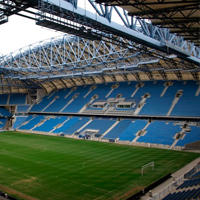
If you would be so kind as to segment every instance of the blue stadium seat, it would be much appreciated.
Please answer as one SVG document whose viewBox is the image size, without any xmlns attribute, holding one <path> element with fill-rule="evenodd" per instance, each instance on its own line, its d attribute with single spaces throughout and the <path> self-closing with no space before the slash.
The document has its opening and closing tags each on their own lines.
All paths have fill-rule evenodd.
<svg viewBox="0 0 200 200">
<path fill-rule="evenodd" d="M 137 142 L 152 143 L 157 144 L 172 145 L 172 144 L 174 140 L 173 138 L 177 132 L 180 132 L 181 130 L 180 126 L 176 126 L 172 123 L 174 122 L 168 122 L 166 125 L 166 122 L 160 121 L 153 121 L 148 127 L 146 130 L 147 132 L 144 136 L 140 136 L 140 137 L 137 141 Z"/>
<path fill-rule="evenodd" d="M 34 126 L 40 122 L 45 119 L 45 117 L 40 115 L 36 115 L 38 116 L 33 116 L 33 118 L 28 121 L 27 119 L 28 123 L 19 127 L 20 130 L 31 130 Z"/>
<path fill-rule="evenodd" d="M 180 98 L 180 99 L 174 108 L 171 114 L 171 115 L 178 116 L 200 116 L 200 108 L 199 104 L 200 100 L 200 94 L 199 96 L 195 96 L 195 94 L 198 88 L 198 85 L 193 81 L 187 81 L 187 83 L 183 85 L 183 83 L 179 89 L 181 89 L 183 90 L 183 94 Z"/>
<path fill-rule="evenodd" d="M 137 132 L 143 129 L 147 123 L 147 121 L 145 120 L 134 120 L 136 121 L 132 121 L 132 123 L 130 123 L 128 127 L 122 132 L 119 138 L 121 140 L 132 141 L 136 136 Z"/>
<path fill-rule="evenodd" d="M 17 93 L 15 94 L 10 94 L 9 104 L 12 105 L 21 105 L 19 104 L 23 105 L 26 104 L 26 99 L 27 95 L 25 94 Z"/>
<path fill-rule="evenodd" d="M 16 129 L 22 125 L 22 123 L 26 121 L 27 120 L 27 116 L 17 116 L 13 125 L 13 128 Z"/>
<path fill-rule="evenodd" d="M 3 108 L 0 107 L 0 117 L 8 117 L 13 116 L 11 114 L 7 109 Z"/>
<path fill-rule="evenodd" d="M 83 131 L 87 129 L 99 130 L 98 131 L 98 135 L 101 135 L 116 122 L 114 121 L 116 120 L 106 119 L 96 118 L 98 119 L 95 119 L 82 130 L 80 131 Z"/>
<path fill-rule="evenodd" d="M 0 94 L 0 105 L 6 105 L 8 100 L 8 94 Z"/>
<path fill-rule="evenodd" d="M 41 125 L 33 129 L 34 131 L 38 131 L 49 132 L 52 130 L 53 130 L 53 128 L 59 124 L 63 123 L 67 118 L 68 117 L 53 117 L 55 118 L 51 118 L 47 120 Z"/>
<path fill-rule="evenodd" d="M 73 92 L 66 98 L 65 98 L 71 90 L 72 89 L 67 88 L 65 89 L 64 89 L 57 91 L 55 95 L 53 95 L 57 97 L 55 101 L 44 110 L 46 112 L 59 112 L 67 103 L 72 97 L 74 94 L 74 92 Z"/>
<path fill-rule="evenodd" d="M 80 118 L 78 117 L 73 117 L 69 119 L 65 121 L 65 122 L 61 127 L 54 130 L 53 133 L 59 134 L 57 133 L 70 134 L 74 133 L 72 132 L 68 132 L 69 127 L 70 128 L 78 122 Z"/>
<path fill-rule="evenodd" d="M 17 107 L 17 111 L 15 112 L 20 113 L 26 113 L 28 110 L 30 106 L 31 105 L 18 105 Z"/>
<path fill-rule="evenodd" d="M 6 118 L 0 118 L 0 129 L 3 129 L 5 127 L 7 120 Z"/>
<path fill-rule="evenodd" d="M 131 121 L 132 120 L 121 120 L 113 129 L 106 134 L 103 138 L 108 139 L 114 139 L 119 138 L 125 129 L 130 125 Z"/>
<path fill-rule="evenodd" d="M 183 146 L 190 143 L 198 141 L 200 141 L 200 127 L 192 126 L 191 127 L 191 132 L 187 133 L 186 134 L 184 138 L 179 140 L 176 145 L 179 146 Z"/>
</svg>

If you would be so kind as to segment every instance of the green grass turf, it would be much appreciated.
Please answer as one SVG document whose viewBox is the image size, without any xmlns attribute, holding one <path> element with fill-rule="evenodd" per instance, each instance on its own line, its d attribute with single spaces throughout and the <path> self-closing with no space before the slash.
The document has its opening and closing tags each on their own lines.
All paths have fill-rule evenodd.
<svg viewBox="0 0 200 200">
<path fill-rule="evenodd" d="M 125 199 L 124 193 L 129 194 L 134 193 L 165 175 L 173 172 L 199 156 L 199 154 L 158 149 L 137 147 L 107 143 L 79 140 L 65 138 L 40 135 L 16 133 L 17 132 L 5 132 L 0 134 L 0 185 L 10 188 L 41 200 L 89 200 L 96 199 L 100 200 L 105 199 Z M 155 170 L 147 169 L 143 177 L 140 173 L 141 166 L 152 161 L 155 161 Z"/>
</svg>

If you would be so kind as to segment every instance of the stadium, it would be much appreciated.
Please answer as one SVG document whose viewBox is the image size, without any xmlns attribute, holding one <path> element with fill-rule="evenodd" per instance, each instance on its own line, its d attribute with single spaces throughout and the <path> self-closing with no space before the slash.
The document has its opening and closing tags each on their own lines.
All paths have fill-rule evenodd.
<svg viewBox="0 0 200 200">
<path fill-rule="evenodd" d="M 0 5 L 0 25 L 9 23 L 9 17 L 15 15 L 34 20 L 38 26 L 47 29 L 51 29 L 64 33 L 60 36 L 51 38 L 32 44 L 10 53 L 0 56 L 0 200 L 133 200 L 137 199 L 146 200 L 200 200 L 200 69 L 199 24 L 200 9 L 198 1 L 168 0 L 161 1 L 157 0 L 146 1 L 124 0 L 85 0 L 83 5 L 77 0 L 43 0 L 35 1 L 1 0 Z"/>
</svg>

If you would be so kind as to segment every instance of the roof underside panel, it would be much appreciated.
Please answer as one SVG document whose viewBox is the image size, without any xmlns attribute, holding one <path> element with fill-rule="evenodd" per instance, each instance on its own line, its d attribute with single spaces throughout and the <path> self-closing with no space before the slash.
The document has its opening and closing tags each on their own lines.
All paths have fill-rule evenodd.
<svg viewBox="0 0 200 200">
<path fill-rule="evenodd" d="M 193 64 L 182 60 L 174 55 L 162 54 L 157 55 L 156 51 L 152 50 L 149 54 L 142 45 L 136 46 L 132 45 L 131 48 L 127 48 L 103 41 L 93 41 L 73 36 L 64 35 L 64 36 L 40 42 L 40 43 L 26 47 L 3 57 L 0 57 L 0 72 L 1 82 L 0 93 L 5 93 L 20 92 L 18 90 L 27 90 L 44 89 L 48 93 L 53 90 L 68 87 L 92 84 L 98 84 L 107 82 L 128 81 L 168 80 L 199 80 L 199 74 L 200 68 Z"/>
<path fill-rule="evenodd" d="M 163 1 L 157 0 L 100 0 L 95 0 L 99 3 L 104 3 L 108 5 L 112 5 L 121 6 L 129 12 L 129 15 L 136 16 L 143 19 L 147 19 L 151 21 L 154 25 L 170 29 L 172 33 L 176 33 L 181 36 L 182 36 L 187 40 L 194 42 L 196 46 L 200 45 L 199 37 L 200 39 L 200 17 L 199 0 L 161 0 Z"/>
</svg>

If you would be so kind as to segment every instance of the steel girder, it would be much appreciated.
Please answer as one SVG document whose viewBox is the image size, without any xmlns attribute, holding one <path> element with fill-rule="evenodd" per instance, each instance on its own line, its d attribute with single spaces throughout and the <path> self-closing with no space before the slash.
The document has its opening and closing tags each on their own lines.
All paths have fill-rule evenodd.
<svg viewBox="0 0 200 200">
<path fill-rule="evenodd" d="M 190 38 L 189 40 L 193 41 L 197 45 L 199 46 L 199 22 L 200 18 L 199 1 L 197 0 L 191 0 L 187 1 L 183 0 L 161 0 L 163 1 L 157 0 L 116 0 L 118 1 L 112 0 L 96 0 L 96 2 L 103 3 L 103 2 L 107 5 L 113 5 L 111 6 L 117 5 L 124 8 L 128 11 L 130 15 L 139 17 L 143 19 L 149 19 L 155 25 L 159 25 L 159 26 L 168 28 L 172 31 L 184 37 L 185 39 Z M 183 31 L 185 34 L 184 36 L 182 33 Z M 189 36 L 191 37 L 186 37 L 186 35 Z M 193 30 L 192 32 L 188 30 Z"/>
<path fill-rule="evenodd" d="M 15 52 L 9 54 L 0 58 L 0 72 L 4 74 L 4 78 L 21 79 L 19 80 L 35 79 L 39 80 L 44 79 L 54 79 L 77 76 L 90 76 L 99 74 L 119 72 L 119 73 L 123 73 L 128 70 L 148 70 L 147 65 L 152 65 L 158 63 L 160 59 L 150 56 L 144 52 L 139 51 L 137 46 L 126 49 L 120 46 L 102 41 L 94 41 L 88 40 L 74 36 L 68 36 L 66 35 L 62 37 L 54 38 L 49 40 L 40 42 L 34 45 L 30 45 Z M 152 70 L 155 69 L 153 65 Z"/>
<path fill-rule="evenodd" d="M 39 10 L 39 16 L 37 24 L 65 32 L 75 33 L 83 37 L 97 37 L 96 39 L 107 37 L 110 37 L 110 35 L 122 37 L 127 39 L 144 45 L 148 47 L 153 48 L 168 54 L 176 54 L 179 58 L 183 59 L 200 66 L 200 48 L 195 46 L 194 43 L 188 42 L 184 38 L 171 33 L 168 28 L 160 28 L 149 23 L 144 20 L 132 16 L 128 16 L 128 12 L 122 9 L 115 6 L 105 6 L 96 4 L 91 0 L 87 0 L 94 9 L 95 13 L 89 11 L 81 8 L 77 6 L 77 1 L 73 0 L 68 1 L 60 0 L 41 0 L 38 8 Z M 123 25 L 115 23 L 113 18 L 116 18 L 116 14 L 120 18 Z"/>
</svg>

